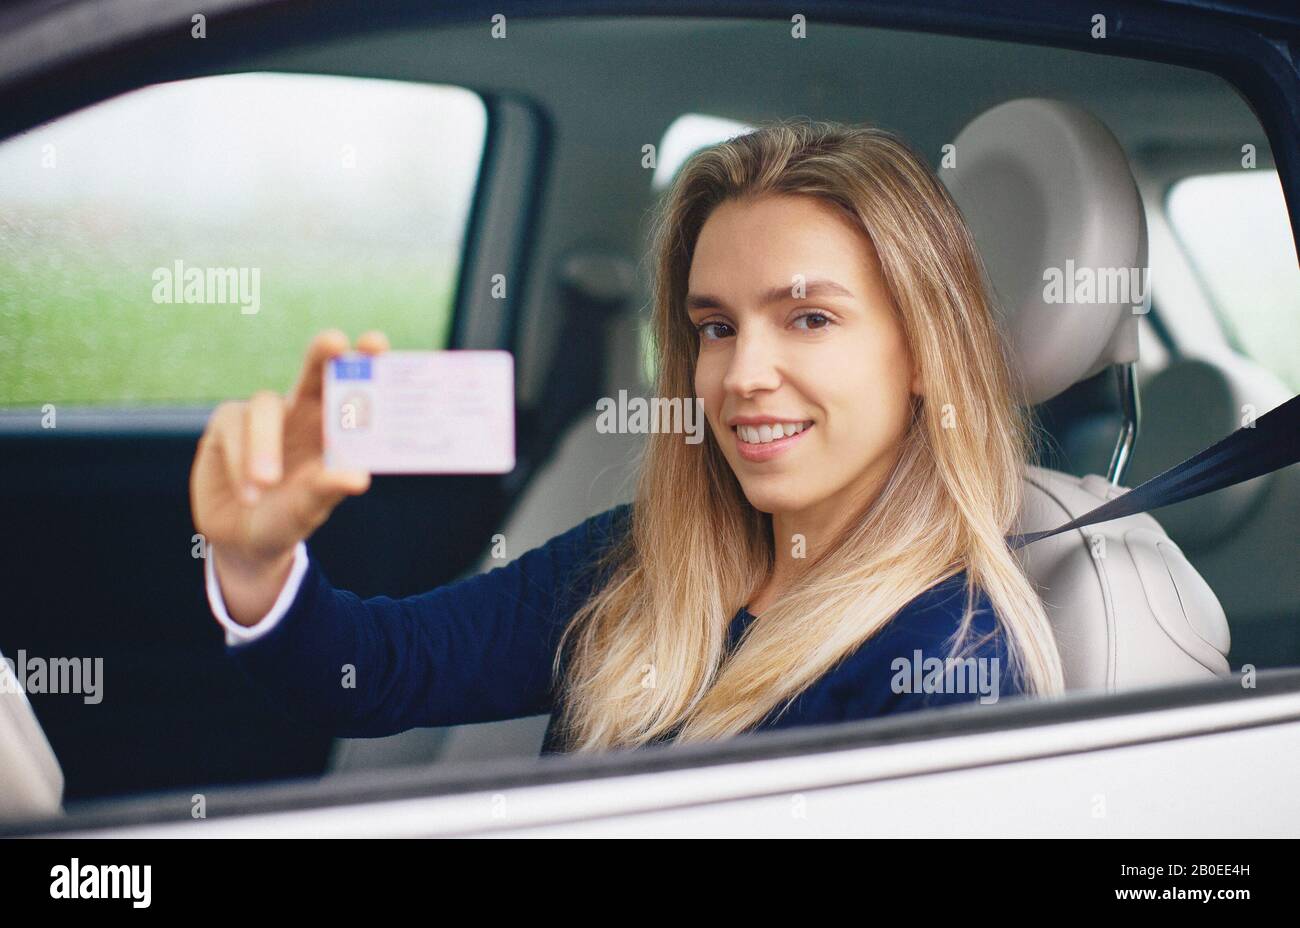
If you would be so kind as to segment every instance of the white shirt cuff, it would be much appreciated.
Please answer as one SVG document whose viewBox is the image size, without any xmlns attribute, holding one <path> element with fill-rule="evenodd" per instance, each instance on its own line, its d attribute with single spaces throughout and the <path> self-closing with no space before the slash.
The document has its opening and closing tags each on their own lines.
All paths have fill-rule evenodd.
<svg viewBox="0 0 1300 928">
<path fill-rule="evenodd" d="M 269 633 L 288 610 L 295 599 L 308 565 L 308 556 L 305 542 L 299 541 L 295 547 L 293 564 L 285 584 L 270 610 L 262 619 L 252 626 L 244 626 L 234 621 L 228 614 L 215 571 L 213 545 L 209 543 L 205 560 L 205 585 L 210 608 L 217 621 L 225 630 L 225 643 L 229 646 L 249 643 Z"/>
</svg>

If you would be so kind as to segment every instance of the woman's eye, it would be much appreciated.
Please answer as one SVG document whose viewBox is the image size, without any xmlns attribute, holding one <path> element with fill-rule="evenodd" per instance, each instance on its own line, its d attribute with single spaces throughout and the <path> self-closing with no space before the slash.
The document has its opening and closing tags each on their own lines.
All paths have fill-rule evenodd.
<svg viewBox="0 0 1300 928">
<path fill-rule="evenodd" d="M 710 334 L 711 330 L 715 330 L 719 328 L 726 329 L 730 328 L 726 323 L 716 322 L 704 322 L 696 326 L 697 331 L 704 340 L 715 340 L 718 338 L 727 337 L 724 335 L 716 335 Z"/>
<path fill-rule="evenodd" d="M 816 319 L 820 320 L 825 324 L 811 325 L 806 328 L 817 329 L 825 328 L 831 323 L 831 319 L 825 314 L 818 312 L 808 312 L 796 318 L 796 323 L 805 320 Z"/>
</svg>

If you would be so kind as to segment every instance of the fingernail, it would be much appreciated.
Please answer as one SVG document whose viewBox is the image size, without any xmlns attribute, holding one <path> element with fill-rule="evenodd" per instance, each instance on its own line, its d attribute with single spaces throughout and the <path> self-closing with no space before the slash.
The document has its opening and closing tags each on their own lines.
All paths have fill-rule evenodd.
<svg viewBox="0 0 1300 928">
<path fill-rule="evenodd" d="M 268 455 L 255 456 L 253 463 L 254 469 L 258 477 L 264 480 L 271 481 L 278 479 L 277 467 L 274 459 Z"/>
</svg>

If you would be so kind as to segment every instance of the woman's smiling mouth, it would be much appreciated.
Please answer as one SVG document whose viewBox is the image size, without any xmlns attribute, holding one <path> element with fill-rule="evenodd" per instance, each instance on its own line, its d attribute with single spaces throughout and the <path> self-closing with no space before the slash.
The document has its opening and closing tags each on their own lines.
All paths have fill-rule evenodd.
<svg viewBox="0 0 1300 928">
<path fill-rule="evenodd" d="M 757 463 L 769 460 L 781 454 L 801 439 L 813 426 L 813 420 L 779 423 L 764 423 L 760 425 L 739 424 L 732 427 L 738 452 L 746 460 Z"/>
</svg>

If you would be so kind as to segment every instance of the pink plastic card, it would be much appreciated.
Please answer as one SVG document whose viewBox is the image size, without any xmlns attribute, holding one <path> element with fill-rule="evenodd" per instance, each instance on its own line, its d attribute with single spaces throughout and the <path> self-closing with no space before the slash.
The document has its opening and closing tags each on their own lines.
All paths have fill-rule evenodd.
<svg viewBox="0 0 1300 928">
<path fill-rule="evenodd" d="M 502 350 L 452 350 L 444 351 L 392 351 L 373 356 L 354 352 L 328 362 L 324 386 L 324 448 L 327 467 L 364 469 L 374 474 L 496 474 L 509 472 L 515 467 L 514 388 L 513 355 Z"/>
</svg>

